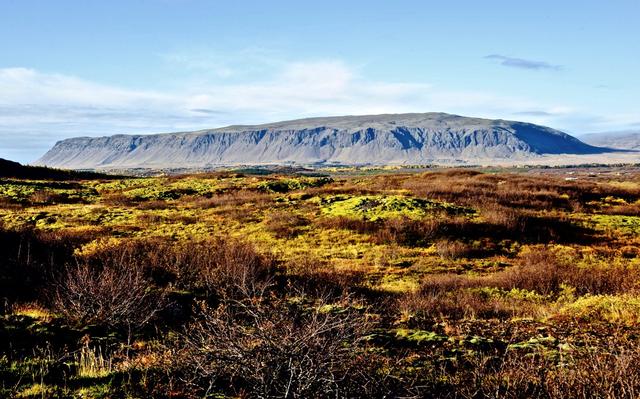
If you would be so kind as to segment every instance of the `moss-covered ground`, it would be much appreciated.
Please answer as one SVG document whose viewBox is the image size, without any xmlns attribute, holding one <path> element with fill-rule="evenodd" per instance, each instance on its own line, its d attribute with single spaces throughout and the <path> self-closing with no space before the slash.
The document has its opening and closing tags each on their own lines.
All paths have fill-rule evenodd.
<svg viewBox="0 0 640 399">
<path fill-rule="evenodd" d="M 604 336 L 618 334 L 632 340 L 640 331 L 640 199 L 640 172 L 595 174 L 587 169 L 522 172 L 452 170 L 421 172 L 361 170 L 348 172 L 326 169 L 320 177 L 293 175 L 252 175 L 234 171 L 180 176 L 64 181 L 0 179 L 0 225 L 5 232 L 27 231 L 84 238 L 69 244 L 72 257 L 88 257 L 132 240 L 163 240 L 177 246 L 229 237 L 247 242 L 277 261 L 280 276 L 290 276 L 322 271 L 339 275 L 355 275 L 346 288 L 360 298 L 377 323 L 370 339 L 377 351 L 402 357 L 402 375 L 421 375 L 435 360 L 453 364 L 474 353 L 484 353 L 496 349 L 561 356 L 585 345 L 606 346 Z M 162 354 L 152 348 L 163 338 L 150 331 L 127 337 L 91 327 L 73 326 L 46 304 L 50 291 L 6 300 L 0 320 L 0 395 L 26 398 L 55 397 L 101 398 L 154 396 L 145 372 L 161 363 Z M 173 295 L 193 295 L 176 287 Z M 160 334 L 172 334 L 171 329 L 159 329 Z M 322 311 L 337 311 L 333 304 Z M 545 279 L 545 274 L 556 276 L 556 280 Z"/>
</svg>

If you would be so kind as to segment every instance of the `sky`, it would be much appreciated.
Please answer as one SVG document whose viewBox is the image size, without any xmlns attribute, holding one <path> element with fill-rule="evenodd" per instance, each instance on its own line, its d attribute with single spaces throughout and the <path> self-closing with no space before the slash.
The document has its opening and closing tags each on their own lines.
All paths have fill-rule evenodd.
<svg viewBox="0 0 640 399">
<path fill-rule="evenodd" d="M 576 135 L 593 132 L 640 129 L 640 0 L 435 1 L 385 0 L 264 1 L 168 0 L 0 0 L 0 157 L 27 163 L 38 158 L 57 141 L 69 137 L 185 131 L 239 124 L 255 124 L 313 116 L 419 112 L 446 112 L 460 115 L 517 120 L 542 124 Z"/>
</svg>

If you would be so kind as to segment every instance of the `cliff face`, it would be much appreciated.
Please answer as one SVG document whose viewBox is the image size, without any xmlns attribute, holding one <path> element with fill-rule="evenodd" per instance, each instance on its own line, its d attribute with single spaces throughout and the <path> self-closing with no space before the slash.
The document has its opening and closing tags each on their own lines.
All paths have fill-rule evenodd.
<svg viewBox="0 0 640 399">
<path fill-rule="evenodd" d="M 543 154 L 593 154 L 601 151 L 566 134 L 546 127 L 518 122 L 472 118 L 437 113 L 313 118 L 254 126 L 232 126 L 224 128 L 191 132 L 144 135 L 119 135 L 95 138 L 83 137 L 60 141 L 35 164 L 68 168 L 199 167 L 221 165 L 295 163 L 305 164 L 320 163 L 365 164 L 420 164 L 434 162 L 455 162 L 504 159 L 524 159 Z"/>
</svg>

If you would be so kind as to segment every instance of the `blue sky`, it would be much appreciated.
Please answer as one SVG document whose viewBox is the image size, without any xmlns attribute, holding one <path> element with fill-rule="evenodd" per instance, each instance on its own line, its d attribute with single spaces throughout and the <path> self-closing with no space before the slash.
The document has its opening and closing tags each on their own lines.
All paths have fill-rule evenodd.
<svg viewBox="0 0 640 399">
<path fill-rule="evenodd" d="M 149 133 L 199 129 L 235 124 L 249 124 L 312 116 L 355 114 L 440 111 L 472 116 L 521 120 L 548 125 L 577 135 L 596 131 L 640 129 L 640 1 L 436 1 L 301 1 L 95 0 L 1 0 L 0 5 L 0 156 L 24 162 L 35 160 L 59 139 L 76 136 L 92 136 L 121 133 Z"/>
</svg>

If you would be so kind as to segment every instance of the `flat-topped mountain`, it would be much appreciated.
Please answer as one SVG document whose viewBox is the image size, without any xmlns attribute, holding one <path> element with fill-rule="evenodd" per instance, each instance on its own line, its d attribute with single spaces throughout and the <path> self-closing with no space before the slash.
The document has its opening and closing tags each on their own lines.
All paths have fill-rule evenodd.
<svg viewBox="0 0 640 399">
<path fill-rule="evenodd" d="M 595 154 L 607 150 L 586 144 L 567 134 L 547 127 L 521 122 L 472 118 L 440 113 L 418 113 L 414 114 L 396 114 L 313 118 L 250 126 L 233 126 L 201 131 L 144 135 L 116 135 L 108 137 L 80 137 L 60 141 L 34 164 L 77 169 L 102 168 L 191 168 L 223 165 L 296 163 L 301 164 L 414 164 L 480 162 L 491 160 L 523 160 L 545 154 Z"/>
</svg>

